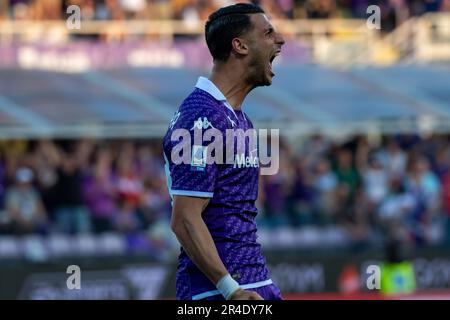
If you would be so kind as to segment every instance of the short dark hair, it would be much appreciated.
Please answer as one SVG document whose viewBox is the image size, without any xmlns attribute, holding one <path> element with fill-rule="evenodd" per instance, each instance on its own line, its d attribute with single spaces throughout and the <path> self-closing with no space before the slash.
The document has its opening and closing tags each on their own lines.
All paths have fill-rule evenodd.
<svg viewBox="0 0 450 320">
<path fill-rule="evenodd" d="M 211 14 L 208 19 L 205 26 L 205 32 L 206 42 L 214 60 L 226 61 L 230 55 L 231 49 L 231 42 L 233 38 L 238 37 L 243 34 L 243 33 L 252 29 L 252 25 L 250 19 L 249 14 L 264 13 L 264 10 L 259 6 L 249 3 L 239 3 L 237 4 L 228 6 L 220 9 Z"/>
</svg>

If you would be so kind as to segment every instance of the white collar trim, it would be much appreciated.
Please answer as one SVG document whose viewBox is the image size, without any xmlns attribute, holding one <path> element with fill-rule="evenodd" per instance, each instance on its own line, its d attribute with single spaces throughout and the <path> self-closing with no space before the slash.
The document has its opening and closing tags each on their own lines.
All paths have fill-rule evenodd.
<svg viewBox="0 0 450 320">
<path fill-rule="evenodd" d="M 205 77 L 199 77 L 195 87 L 204 91 L 208 93 L 213 96 L 216 100 L 221 101 L 223 102 L 228 109 L 232 111 L 236 118 L 237 118 L 233 108 L 231 106 L 227 101 L 226 97 L 223 94 L 219 89 L 212 81 Z"/>
</svg>

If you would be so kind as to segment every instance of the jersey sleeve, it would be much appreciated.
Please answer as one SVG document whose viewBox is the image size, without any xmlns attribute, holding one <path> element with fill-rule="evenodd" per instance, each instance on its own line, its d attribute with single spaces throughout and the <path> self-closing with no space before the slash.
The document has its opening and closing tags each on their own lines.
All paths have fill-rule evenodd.
<svg viewBox="0 0 450 320">
<path fill-rule="evenodd" d="M 213 108 L 200 106 L 189 110 L 179 111 L 171 122 L 170 136 L 167 149 L 165 146 L 166 174 L 168 177 L 168 185 L 171 196 L 179 195 L 211 198 L 213 197 L 220 164 L 213 159 L 219 146 L 225 154 L 224 146 L 226 123 L 222 113 Z M 219 133 L 222 137 L 222 141 L 215 138 Z M 205 139 L 206 136 L 214 136 L 210 139 Z"/>
</svg>

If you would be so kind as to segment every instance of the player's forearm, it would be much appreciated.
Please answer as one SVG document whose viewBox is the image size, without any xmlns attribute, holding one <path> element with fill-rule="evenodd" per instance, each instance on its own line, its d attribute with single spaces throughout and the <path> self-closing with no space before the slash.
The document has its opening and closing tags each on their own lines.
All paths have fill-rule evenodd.
<svg viewBox="0 0 450 320">
<path fill-rule="evenodd" d="M 224 276 L 228 273 L 219 255 L 212 237 L 203 220 L 199 217 L 191 217 L 189 218 L 182 218 L 178 219 L 172 223 L 172 228 L 178 239 L 189 257 L 206 276 L 215 284 Z"/>
</svg>

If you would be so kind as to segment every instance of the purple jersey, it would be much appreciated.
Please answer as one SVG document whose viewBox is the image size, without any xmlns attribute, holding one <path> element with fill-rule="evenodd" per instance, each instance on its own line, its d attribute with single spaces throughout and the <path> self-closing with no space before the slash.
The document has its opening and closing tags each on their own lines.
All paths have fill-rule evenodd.
<svg viewBox="0 0 450 320">
<path fill-rule="evenodd" d="M 255 221 L 257 210 L 255 206 L 258 190 L 259 165 L 257 150 L 245 139 L 245 148 L 240 149 L 236 147 L 233 156 L 233 163 L 206 163 L 204 156 L 211 142 L 194 142 L 193 131 L 202 127 L 203 131 L 212 128 L 219 130 L 223 135 L 223 144 L 225 144 L 227 129 L 235 130 L 240 129 L 245 131 L 254 127 L 244 112 L 233 110 L 217 87 L 208 79 L 200 77 L 194 90 L 183 102 L 171 122 L 163 143 L 169 192 L 171 196 L 180 195 L 207 197 L 211 199 L 202 216 L 211 234 L 221 258 L 232 277 L 243 287 L 248 289 L 261 287 L 272 284 L 261 251 L 261 246 L 257 242 L 257 229 Z M 211 297 L 219 294 L 214 285 L 195 265 L 181 248 L 177 273 L 177 298 L 185 300 Z M 178 129 L 184 129 L 191 133 L 191 163 L 175 164 L 171 154 L 179 140 L 172 141 L 172 133 Z"/>
</svg>

